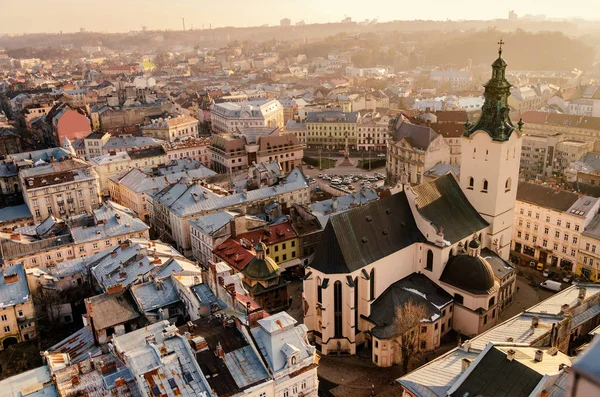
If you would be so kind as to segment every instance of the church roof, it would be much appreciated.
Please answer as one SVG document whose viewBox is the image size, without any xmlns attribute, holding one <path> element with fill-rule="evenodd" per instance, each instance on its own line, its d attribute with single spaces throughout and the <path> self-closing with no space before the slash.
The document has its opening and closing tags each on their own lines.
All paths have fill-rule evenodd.
<svg viewBox="0 0 600 397">
<path fill-rule="evenodd" d="M 447 174 L 433 181 L 421 184 L 412 188 L 417 197 L 416 202 L 419 213 L 434 224 L 438 229 L 443 231 L 445 240 L 454 243 L 479 231 L 489 225 L 471 204 L 466 197 L 452 174 Z"/>
<path fill-rule="evenodd" d="M 326 274 L 339 274 L 350 273 L 380 259 L 417 242 L 426 241 L 416 225 L 405 193 L 401 192 L 391 196 L 337 215 L 331 216 L 322 236 L 311 267 Z"/>
<path fill-rule="evenodd" d="M 448 261 L 440 278 L 441 281 L 464 291 L 474 294 L 487 294 L 494 289 L 495 285 L 493 268 L 486 260 L 479 256 L 472 256 L 464 254 L 460 254 L 451 257 Z"/>
</svg>

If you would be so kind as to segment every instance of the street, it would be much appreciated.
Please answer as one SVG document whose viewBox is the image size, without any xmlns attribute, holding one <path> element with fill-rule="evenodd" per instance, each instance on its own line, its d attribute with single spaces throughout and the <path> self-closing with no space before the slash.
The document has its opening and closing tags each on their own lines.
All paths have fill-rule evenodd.
<svg viewBox="0 0 600 397">
<path fill-rule="evenodd" d="M 361 169 L 356 167 L 360 158 L 352 157 L 348 160 L 354 165 L 350 166 L 340 166 L 344 159 L 343 157 L 327 157 L 338 161 L 336 167 L 321 170 L 317 167 L 310 169 L 308 165 L 303 167 L 303 172 L 308 176 L 312 177 L 325 184 L 330 184 L 330 181 L 317 178 L 319 174 L 336 175 L 344 175 L 349 174 L 356 175 L 360 174 L 362 175 L 375 176 L 376 173 L 380 173 L 385 174 L 385 167 L 379 167 L 370 171 Z M 361 181 L 351 183 L 357 192 L 361 189 Z M 384 181 L 380 180 L 371 184 L 374 186 L 380 186 L 384 184 Z"/>
</svg>

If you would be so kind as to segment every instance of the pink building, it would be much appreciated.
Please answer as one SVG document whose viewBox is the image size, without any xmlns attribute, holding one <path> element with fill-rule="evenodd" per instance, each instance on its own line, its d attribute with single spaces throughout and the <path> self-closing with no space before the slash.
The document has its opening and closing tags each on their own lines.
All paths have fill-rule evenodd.
<svg viewBox="0 0 600 397">
<path fill-rule="evenodd" d="M 71 141 L 78 139 L 82 139 L 89 135 L 92 132 L 90 120 L 82 109 L 75 109 L 68 107 L 66 107 L 54 117 L 52 122 L 54 130 L 59 142 L 63 142 L 66 137 Z"/>
</svg>

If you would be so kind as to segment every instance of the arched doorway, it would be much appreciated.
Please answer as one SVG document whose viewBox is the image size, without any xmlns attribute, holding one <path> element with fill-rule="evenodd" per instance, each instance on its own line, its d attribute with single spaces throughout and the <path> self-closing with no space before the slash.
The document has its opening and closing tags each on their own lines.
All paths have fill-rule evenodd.
<svg viewBox="0 0 600 397">
<path fill-rule="evenodd" d="M 6 337 L 2 342 L 3 348 L 6 349 L 11 346 L 14 345 L 18 344 L 18 341 L 16 337 Z"/>
</svg>

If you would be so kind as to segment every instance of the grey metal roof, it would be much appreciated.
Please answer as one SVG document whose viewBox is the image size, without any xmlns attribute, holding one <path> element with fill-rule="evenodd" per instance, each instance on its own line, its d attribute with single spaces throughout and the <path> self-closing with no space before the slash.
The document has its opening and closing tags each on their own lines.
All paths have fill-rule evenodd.
<svg viewBox="0 0 600 397">
<path fill-rule="evenodd" d="M 600 363 L 598 359 L 600 356 L 600 337 L 595 337 L 593 341 L 586 351 L 581 355 L 577 361 L 576 360 L 571 369 L 585 376 L 597 384 L 600 384 Z"/>
<path fill-rule="evenodd" d="M 171 277 L 166 278 L 135 285 L 131 286 L 131 293 L 141 311 L 146 313 L 156 311 L 159 309 L 180 301 L 179 294 Z"/>
<path fill-rule="evenodd" d="M 25 218 L 31 217 L 32 215 L 26 203 L 21 205 L 13 206 L 0 209 L 0 222 L 9 222 Z"/>
<path fill-rule="evenodd" d="M 350 273 L 408 246 L 416 242 L 422 242 L 426 240 L 416 226 L 405 192 L 401 192 L 377 201 L 372 201 L 361 207 L 330 217 L 315 254 L 311 267 L 324 273 L 331 274 Z"/>
<path fill-rule="evenodd" d="M 495 276 L 500 279 L 504 278 L 507 275 L 515 269 L 507 262 L 500 257 L 494 252 L 487 248 L 483 248 L 481 251 L 481 255 L 491 266 Z"/>
<path fill-rule="evenodd" d="M 95 344 L 94 336 L 90 326 L 86 326 L 46 350 L 49 352 L 54 353 L 65 353 L 69 354 L 70 361 L 74 364 L 89 358 L 89 354 L 93 357 L 102 354 L 101 347 Z"/>
<path fill-rule="evenodd" d="M 319 112 L 311 112 L 307 113 L 306 122 L 321 122 L 328 123 L 326 122 L 341 123 L 356 123 L 358 119 L 358 112 L 352 112 L 330 111 L 321 111 Z"/>
<path fill-rule="evenodd" d="M 258 348 L 261 354 L 266 361 L 271 372 L 276 376 L 278 372 L 284 370 L 287 363 L 287 359 L 284 349 L 285 345 L 290 345 L 298 349 L 298 361 L 300 362 L 305 359 L 314 354 L 315 348 L 307 343 L 306 336 L 307 329 L 304 324 L 296 325 L 296 321 L 286 312 L 281 312 L 265 318 L 258 321 L 261 326 L 250 329 Z"/>
<path fill-rule="evenodd" d="M 414 147 L 422 150 L 426 150 L 434 139 L 438 137 L 438 134 L 429 127 L 410 123 L 400 119 L 399 125 L 397 125 L 393 137 L 394 141 L 398 141 L 404 139 L 410 143 Z"/>
<path fill-rule="evenodd" d="M 48 366 L 45 365 L 40 367 L 21 373 L 0 381 L 0 397 L 21 397 L 25 396 L 30 397 L 59 397 L 59 395 L 54 384 L 52 384 L 52 377 Z M 31 394 L 30 391 L 37 389 L 39 389 Z"/>
<path fill-rule="evenodd" d="M 181 181 L 175 184 L 171 185 L 151 196 L 152 199 L 169 208 L 175 215 L 183 217 L 198 214 L 205 211 L 210 211 L 239 205 L 250 202 L 266 199 L 278 195 L 292 192 L 308 188 L 308 184 L 304 175 L 299 169 L 292 170 L 283 183 L 246 192 L 223 196 L 218 195 L 206 188 L 198 184 L 194 183 L 188 184 L 187 181 Z"/>
<path fill-rule="evenodd" d="M 71 228 L 71 233 L 73 240 L 76 244 L 107 239 L 117 236 L 126 236 L 144 232 L 148 230 L 149 226 L 139 219 L 131 210 L 110 201 L 106 201 L 102 207 L 93 211 L 93 215 L 95 220 L 96 226 L 83 226 Z"/>
<path fill-rule="evenodd" d="M 123 324 L 136 319 L 140 316 L 130 295 L 128 289 L 111 294 L 105 293 L 87 299 L 87 303 L 91 309 L 91 315 L 94 327 L 96 331 L 108 328 L 116 325 Z"/>
<path fill-rule="evenodd" d="M 586 236 L 592 237 L 598 239 L 600 239 L 600 214 L 596 214 L 589 224 L 585 227 L 584 231 L 582 234 Z"/>
<path fill-rule="evenodd" d="M 557 190 L 554 188 L 533 183 L 521 181 L 518 185 L 517 194 L 517 200 L 562 212 L 567 211 L 579 198 L 578 194 L 561 190 Z"/>
<path fill-rule="evenodd" d="M 0 273 L 0 308 L 2 309 L 27 302 L 30 300 L 30 296 L 24 268 L 22 264 L 15 264 L 11 266 L 5 266 L 3 269 L 3 273 Z"/>
<path fill-rule="evenodd" d="M 229 223 L 238 213 L 229 211 L 222 211 L 195 218 L 190 220 L 190 226 L 198 228 L 203 234 L 210 235 L 221 228 Z"/>
</svg>

